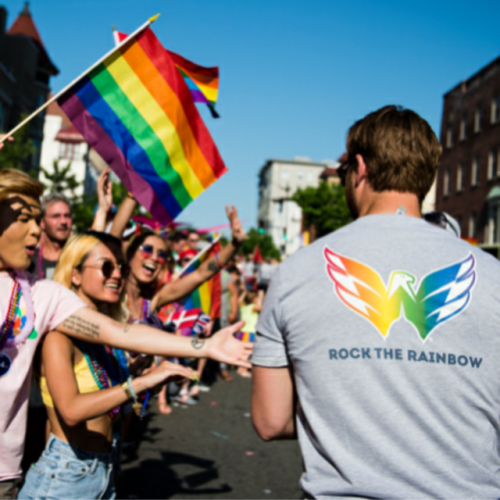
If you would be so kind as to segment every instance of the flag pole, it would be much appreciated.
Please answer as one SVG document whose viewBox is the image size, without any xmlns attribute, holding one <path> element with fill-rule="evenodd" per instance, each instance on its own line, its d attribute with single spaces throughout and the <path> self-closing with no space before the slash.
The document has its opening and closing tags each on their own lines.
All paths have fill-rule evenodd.
<svg viewBox="0 0 500 500">
<path fill-rule="evenodd" d="M 7 133 L 0 138 L 0 144 L 2 143 L 10 137 L 27 123 L 31 120 L 69 89 L 95 68 L 124 45 L 129 42 L 131 38 L 135 36 L 145 29 L 157 19 L 160 14 L 157 14 L 149 19 L 129 36 L 119 44 L 117 45 L 102 57 L 95 63 L 54 96 L 47 101 L 35 111 Z"/>
<path fill-rule="evenodd" d="M 222 236 L 222 234 L 220 234 L 213 242 L 202 250 L 195 256 L 191 260 L 190 262 L 183 267 L 179 275 L 181 277 L 185 272 L 192 264 L 194 262 L 199 259 L 206 253 L 219 241 Z"/>
</svg>

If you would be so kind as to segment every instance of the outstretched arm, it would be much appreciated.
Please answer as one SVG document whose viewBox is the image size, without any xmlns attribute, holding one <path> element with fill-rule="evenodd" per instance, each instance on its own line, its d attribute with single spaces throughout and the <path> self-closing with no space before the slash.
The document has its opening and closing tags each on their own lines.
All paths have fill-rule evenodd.
<svg viewBox="0 0 500 500">
<path fill-rule="evenodd" d="M 42 360 L 48 387 L 58 412 L 68 426 L 73 426 L 79 423 L 105 414 L 114 408 L 123 404 L 129 400 L 122 387 L 118 386 L 94 392 L 81 394 L 78 389 L 77 383 L 73 368 L 73 346 L 71 341 L 64 335 L 57 332 L 50 332 L 43 343 L 42 352 Z M 164 362 L 146 375 L 135 378 L 132 382 L 133 389 L 138 394 L 159 384 L 174 376 L 185 378 L 192 378 L 194 374 L 192 370 L 173 363 Z"/>
<path fill-rule="evenodd" d="M 237 210 L 234 206 L 230 209 L 226 205 L 226 213 L 231 224 L 232 241 L 218 252 L 218 262 L 212 257 L 202 264 L 198 269 L 174 282 L 167 283 L 154 295 L 152 302 L 152 310 L 154 311 L 166 304 L 176 301 L 189 294 L 221 270 L 221 266 L 225 266 L 229 261 L 233 257 L 246 236 L 238 216 Z"/>
<path fill-rule="evenodd" d="M 133 197 L 127 196 L 122 202 L 114 219 L 110 232 L 110 234 L 121 239 L 123 232 L 131 218 L 136 207 L 137 203 Z"/>
<path fill-rule="evenodd" d="M 55 329 L 59 332 L 89 342 L 104 344 L 123 349 L 153 355 L 157 355 L 173 357 L 194 357 L 198 358 L 209 357 L 218 361 L 248 367 L 252 366 L 247 360 L 252 349 L 249 345 L 234 338 L 232 334 L 242 327 L 242 322 L 227 328 L 222 329 L 209 339 L 199 339 L 172 335 L 151 327 L 139 324 L 122 324 L 100 313 L 89 308 L 82 308 L 68 318 Z"/>
</svg>

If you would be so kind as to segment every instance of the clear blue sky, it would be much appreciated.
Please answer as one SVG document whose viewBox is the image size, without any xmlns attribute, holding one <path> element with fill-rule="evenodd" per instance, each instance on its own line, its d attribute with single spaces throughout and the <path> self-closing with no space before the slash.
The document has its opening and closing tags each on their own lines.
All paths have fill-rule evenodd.
<svg viewBox="0 0 500 500">
<path fill-rule="evenodd" d="M 48 52 L 62 73 L 52 80 L 53 91 L 59 90 L 112 47 L 112 24 L 120 31 L 131 32 L 156 12 L 162 14 L 152 27 L 164 46 L 202 65 L 220 65 L 221 77 L 218 109 L 222 118 L 214 121 L 204 109 L 200 109 L 230 172 L 199 197 L 179 218 L 200 227 L 224 223 L 223 203 L 236 203 L 247 227 L 256 224 L 257 194 L 257 174 L 266 159 L 308 156 L 314 160 L 335 159 L 343 152 L 346 131 L 353 121 L 385 104 L 399 104 L 413 109 L 427 119 L 435 131 L 439 131 L 443 94 L 462 80 L 468 77 L 500 54 L 500 1 L 428 0 L 411 1 L 322 0 L 32 0 L 29 6 Z M 0 2 L 8 8 L 10 25 L 25 4 L 20 0 Z"/>
</svg>

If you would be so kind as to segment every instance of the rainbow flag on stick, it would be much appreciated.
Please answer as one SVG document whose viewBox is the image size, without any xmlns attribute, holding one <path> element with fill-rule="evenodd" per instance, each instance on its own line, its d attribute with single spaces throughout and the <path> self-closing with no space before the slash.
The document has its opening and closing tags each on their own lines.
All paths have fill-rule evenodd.
<svg viewBox="0 0 500 500">
<path fill-rule="evenodd" d="M 194 102 L 206 103 L 211 113 L 214 118 L 219 118 L 219 115 L 215 109 L 215 105 L 218 97 L 219 77 L 219 67 L 205 67 L 198 65 L 171 51 L 167 51 L 169 55 L 185 80 L 193 98 Z M 126 39 L 129 35 L 119 32 L 113 27 L 113 34 L 116 46 Z"/>
<path fill-rule="evenodd" d="M 61 107 L 76 127 L 89 143 L 105 160 L 132 194 L 160 223 L 167 225 L 207 188 L 227 171 L 218 151 L 195 106 L 189 90 L 172 59 L 148 26 L 143 30 L 134 35 L 61 95 L 57 100 Z"/>
<path fill-rule="evenodd" d="M 204 283 L 192 293 L 182 299 L 182 303 L 185 309 L 190 309 L 199 308 L 213 319 L 220 317 L 221 299 L 221 286 L 220 271 L 210 279 Z M 205 249 L 192 259 L 192 261 L 181 271 L 181 276 L 188 274 L 194 271 L 204 262 L 220 250 L 220 236 L 213 241 L 213 243 L 206 249 Z"/>
</svg>

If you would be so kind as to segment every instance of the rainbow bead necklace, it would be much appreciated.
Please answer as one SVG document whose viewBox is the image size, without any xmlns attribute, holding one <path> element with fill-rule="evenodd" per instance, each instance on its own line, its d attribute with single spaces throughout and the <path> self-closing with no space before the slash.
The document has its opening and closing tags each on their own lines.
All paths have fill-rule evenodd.
<svg viewBox="0 0 500 500">
<path fill-rule="evenodd" d="M 21 295 L 21 288 L 18 282 L 16 281 L 13 287 L 10 298 L 6 318 L 2 325 L 0 329 L 0 350 L 2 350 L 6 342 L 13 327 L 15 319 L 15 313 L 20 301 Z"/>
</svg>

